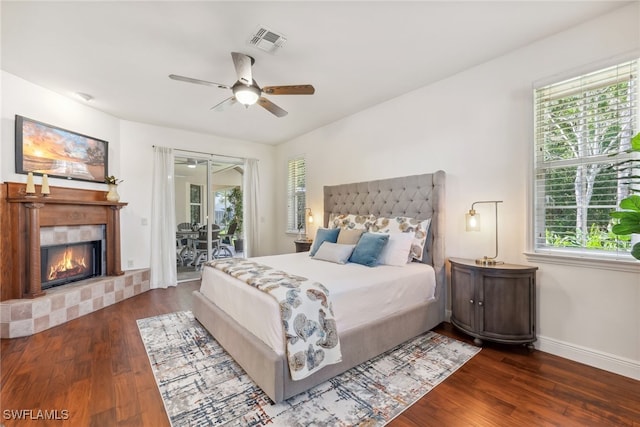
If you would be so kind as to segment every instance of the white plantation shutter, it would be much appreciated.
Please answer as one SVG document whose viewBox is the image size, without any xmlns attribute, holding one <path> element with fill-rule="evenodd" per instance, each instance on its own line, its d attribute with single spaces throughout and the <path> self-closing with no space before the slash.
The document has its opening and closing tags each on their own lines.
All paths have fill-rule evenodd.
<svg viewBox="0 0 640 427">
<path fill-rule="evenodd" d="M 306 165 L 304 157 L 288 160 L 287 197 L 287 232 L 294 233 L 299 232 L 300 228 L 304 229 L 305 225 L 306 189 Z"/>
<path fill-rule="evenodd" d="M 624 153 L 630 146 L 630 140 L 638 131 L 637 123 L 638 119 L 637 101 L 638 95 L 638 61 L 635 60 L 536 89 L 534 94 L 535 110 L 535 252 L 568 252 L 606 257 L 616 256 L 627 257 L 630 245 L 627 239 L 617 237 L 610 232 L 612 223 L 609 214 L 629 192 L 628 180 L 621 179 L 625 176 L 610 166 L 633 155 Z"/>
</svg>

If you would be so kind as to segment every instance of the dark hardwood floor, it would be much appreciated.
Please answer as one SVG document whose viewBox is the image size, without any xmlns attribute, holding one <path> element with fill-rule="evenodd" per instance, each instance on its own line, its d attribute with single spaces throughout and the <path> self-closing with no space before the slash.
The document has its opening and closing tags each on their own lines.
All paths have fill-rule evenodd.
<svg viewBox="0 0 640 427">
<path fill-rule="evenodd" d="M 170 426 L 136 325 L 136 319 L 191 308 L 191 291 L 198 287 L 198 282 L 189 282 L 167 290 L 153 290 L 28 338 L 1 340 L 0 425 L 10 426 Z M 487 344 L 479 354 L 392 422 L 391 426 L 578 426 L 640 426 L 640 382 L 537 351 L 531 353 L 520 347 Z M 37 419 L 39 409 L 68 420 L 10 420 L 12 411 L 31 410 L 30 416 Z M 470 342 L 468 338 L 454 330 L 448 323 L 435 329 L 440 333 Z"/>
</svg>

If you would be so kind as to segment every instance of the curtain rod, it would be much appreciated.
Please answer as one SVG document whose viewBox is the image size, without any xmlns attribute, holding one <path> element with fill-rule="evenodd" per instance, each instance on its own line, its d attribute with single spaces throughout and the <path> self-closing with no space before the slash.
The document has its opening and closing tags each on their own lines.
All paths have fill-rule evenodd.
<svg viewBox="0 0 640 427">
<path fill-rule="evenodd" d="M 216 154 L 209 153 L 197 151 L 189 150 L 175 148 L 172 150 L 177 151 L 179 151 L 187 153 L 190 153 L 201 154 L 213 157 L 222 157 L 236 159 L 246 159 L 259 161 L 259 159 L 247 157 L 232 156 L 228 155 Z M 157 146 L 153 145 L 151 146 L 154 148 Z"/>
</svg>

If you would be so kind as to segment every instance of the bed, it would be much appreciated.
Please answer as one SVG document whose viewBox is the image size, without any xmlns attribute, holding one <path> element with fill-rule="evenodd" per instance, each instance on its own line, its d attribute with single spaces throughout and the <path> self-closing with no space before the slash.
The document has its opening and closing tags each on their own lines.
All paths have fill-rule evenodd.
<svg viewBox="0 0 640 427">
<path fill-rule="evenodd" d="M 341 214 L 370 215 L 389 218 L 401 216 L 430 221 L 421 261 L 411 263 L 405 267 L 372 268 L 359 265 L 338 265 L 310 259 L 307 253 L 255 258 L 260 262 L 278 269 L 292 269 L 291 273 L 312 277 L 331 288 L 342 356 L 341 362 L 326 366 L 303 379 L 292 381 L 277 322 L 272 324 L 264 320 L 273 316 L 274 307 L 259 309 L 261 300 L 268 305 L 269 296 L 211 267 L 204 268 L 201 288 L 194 292 L 194 315 L 198 320 L 274 402 L 279 402 L 309 389 L 436 326 L 444 320 L 445 304 L 444 211 L 444 194 L 445 172 L 439 171 L 433 173 L 324 187 L 324 227 L 329 226 L 329 219 Z M 381 291 L 380 300 L 388 302 L 377 308 L 368 308 L 366 300 L 373 300 L 374 293 L 366 286 L 377 280 L 393 280 L 399 285 L 378 287 Z M 339 277 L 347 277 L 347 270 L 356 282 L 346 292 L 341 292 Z M 418 282 L 433 283 L 419 287 Z"/>
</svg>

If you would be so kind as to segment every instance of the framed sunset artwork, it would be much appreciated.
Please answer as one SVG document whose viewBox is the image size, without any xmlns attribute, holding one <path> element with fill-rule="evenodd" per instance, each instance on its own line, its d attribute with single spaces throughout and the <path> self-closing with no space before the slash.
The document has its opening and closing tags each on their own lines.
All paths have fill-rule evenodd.
<svg viewBox="0 0 640 427">
<path fill-rule="evenodd" d="M 108 142 L 64 129 L 18 115 L 16 115 L 15 128 L 16 173 L 26 174 L 31 171 L 35 176 L 45 174 L 52 177 L 105 183 L 105 178 L 108 174 Z"/>
</svg>

